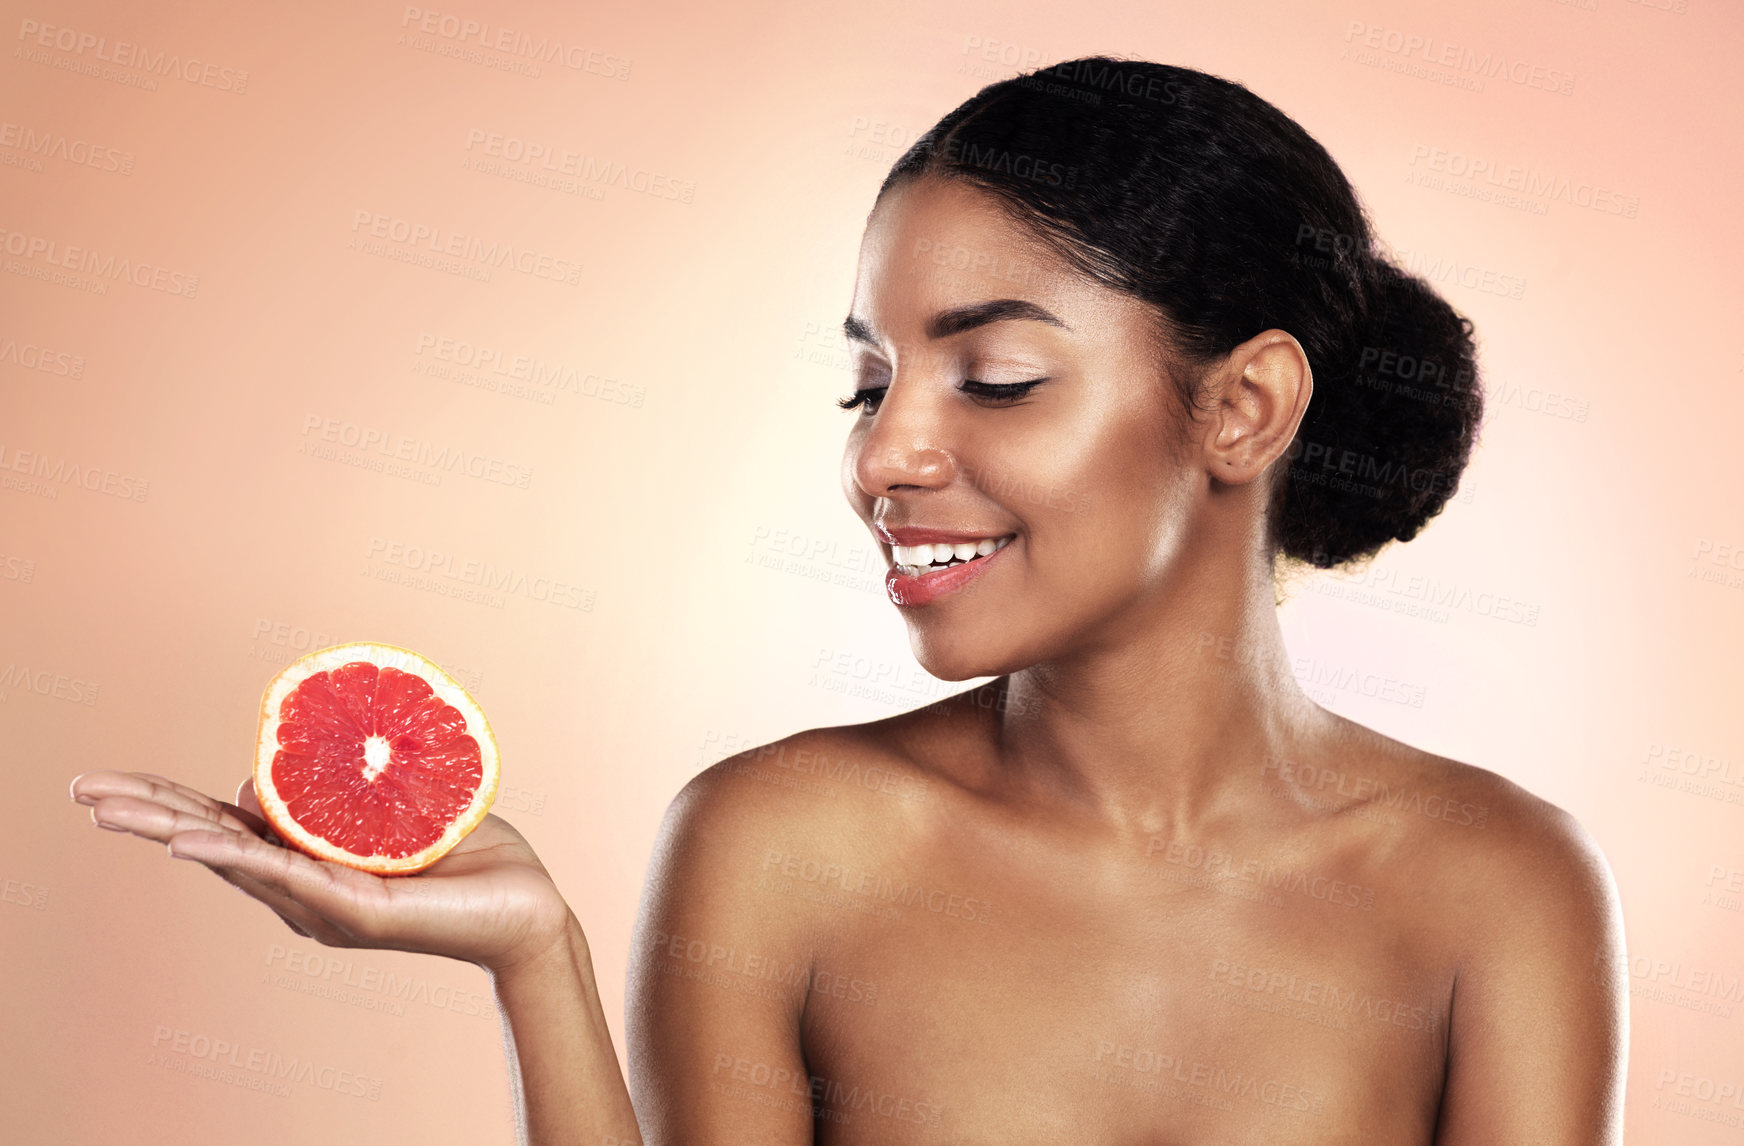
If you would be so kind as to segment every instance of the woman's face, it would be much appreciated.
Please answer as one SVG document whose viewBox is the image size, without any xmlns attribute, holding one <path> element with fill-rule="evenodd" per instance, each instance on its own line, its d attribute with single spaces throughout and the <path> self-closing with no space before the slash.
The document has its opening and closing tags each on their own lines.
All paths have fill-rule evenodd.
<svg viewBox="0 0 1744 1146">
<path fill-rule="evenodd" d="M 1205 498 L 1207 470 L 1183 434 L 1191 429 L 1158 354 L 1158 316 L 1149 306 L 1076 273 L 1001 210 L 986 193 L 958 182 L 924 178 L 895 187 L 878 206 L 865 233 L 847 330 L 855 359 L 856 391 L 867 399 L 854 411 L 842 469 L 843 489 L 894 565 L 885 583 L 909 626 L 915 656 L 930 673 L 948 681 L 1003 674 L 1121 638 L 1148 605 L 1161 602 Z M 946 558 L 941 541 L 973 561 L 914 575 L 921 561 Z"/>
</svg>

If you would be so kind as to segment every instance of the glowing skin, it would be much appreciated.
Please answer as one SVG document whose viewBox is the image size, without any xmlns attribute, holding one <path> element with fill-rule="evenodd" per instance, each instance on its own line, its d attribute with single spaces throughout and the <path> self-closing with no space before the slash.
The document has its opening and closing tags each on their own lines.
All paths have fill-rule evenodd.
<svg viewBox="0 0 1744 1146">
<path fill-rule="evenodd" d="M 1143 304 L 1094 285 L 1051 260 L 980 195 L 961 186 L 928 182 L 896 189 L 873 215 L 863 245 L 852 318 L 876 342 L 853 341 L 858 389 L 885 387 L 873 413 L 857 409 L 843 462 L 843 484 L 850 503 L 868 525 L 926 525 L 1017 537 L 996 575 L 965 594 L 904 612 L 921 665 L 945 680 L 1010 672 L 1104 639 L 1179 566 L 1200 485 L 1173 454 L 1171 394 L 1159 378 L 1153 317 Z M 1021 318 L 990 322 L 945 338 L 928 338 L 927 321 L 953 307 L 1015 297 L 1034 303 L 1066 324 Z M 995 252 L 1008 278 L 934 266 L 928 251 Z M 997 401 L 958 389 L 965 379 L 998 386 L 1047 379 L 1013 403 Z"/>
<path fill-rule="evenodd" d="M 1003 704 L 1018 713 L 1002 729 L 1012 776 L 1020 758 L 1049 761 L 1036 776 L 1050 786 L 1100 787 L 1106 803 L 1120 784 L 1142 791 L 1115 815 L 1156 804 L 1172 786 L 1205 789 L 1222 769 L 1218 755 L 1272 752 L 1271 727 L 1328 727 L 1326 715 L 1305 699 L 1288 670 L 1264 548 L 1265 467 L 1285 450 L 1312 392 L 1311 374 L 1297 342 L 1282 331 L 1259 332 L 1213 377 L 1216 411 L 1189 424 L 1170 380 L 1153 309 L 1070 270 L 978 190 L 925 179 L 893 190 L 868 222 L 850 321 L 860 390 L 886 386 L 875 405 L 858 409 L 843 460 L 843 485 L 851 506 L 872 529 L 931 526 L 1014 537 L 998 565 L 963 591 L 902 611 L 918 661 L 943 680 L 1014 673 Z M 1058 321 L 1007 318 L 935 338 L 937 316 L 1013 295 Z M 995 385 L 1046 379 L 1014 403 L 995 402 L 962 390 L 964 379 Z M 1214 678 L 1197 671 L 1218 642 L 1241 649 L 1244 671 Z M 961 270 L 934 265 L 929 252 L 998 252 Z"/>
<path fill-rule="evenodd" d="M 247 785 L 233 806 L 141 773 L 87 772 L 72 787 L 100 823 L 172 843 L 325 944 L 434 951 L 489 968 L 507 1021 L 520 1120 L 529 1143 L 764 1144 L 1311 1144 L 1610 1146 L 1621 1142 L 1626 1006 L 1620 909 L 1605 860 L 1572 818 L 1494 774 L 1390 740 L 1315 706 L 1296 684 L 1279 628 L 1263 534 L 1268 485 L 1313 392 L 1310 367 L 1287 331 L 1259 331 L 1206 372 L 1202 416 L 1178 407 L 1149 309 L 1070 271 L 977 191 L 925 180 L 890 193 L 868 223 L 850 315 L 860 387 L 888 390 L 851 413 L 842 488 L 874 536 L 923 528 L 1011 540 L 978 572 L 953 591 L 897 605 L 920 663 L 941 679 L 997 678 L 925 709 L 866 724 L 809 730 L 718 763 L 685 785 L 663 822 L 631 948 L 626 1027 L 634 1107 L 608 1035 L 585 935 L 523 839 L 495 816 L 414 884 L 330 872 L 264 842 Z M 965 387 L 1047 380 L 1008 404 Z M 1001 299 L 1006 318 L 969 327 L 964 316 Z"/>
<path fill-rule="evenodd" d="M 1313 705 L 1295 682 L 1280 634 L 1263 530 L 1268 480 L 1306 406 L 1313 382 L 1299 345 L 1285 331 L 1259 331 L 1206 375 L 1206 415 L 1189 420 L 1176 402 L 1147 307 L 1072 273 L 975 190 L 926 180 L 893 191 L 869 220 L 849 322 L 861 389 L 887 388 L 874 406 L 855 408 L 841 475 L 849 502 L 872 531 L 924 527 L 1012 539 L 982 575 L 926 604 L 898 604 L 920 664 L 942 679 L 998 678 L 938 705 L 871 724 L 808 731 L 725 762 L 694 780 L 669 812 L 644 906 L 631 982 L 631 1060 L 649 1141 L 1044 1143 L 1608 1143 L 1620 1141 L 1625 999 L 1614 971 L 1622 927 L 1604 860 L 1572 819 L 1497 776 L 1384 738 Z M 946 333 L 951 314 L 1011 298 L 1059 320 L 1010 319 Z M 805 968 L 798 981 L 746 989 L 745 952 L 763 968 Z M 964 389 L 1048 379 L 1009 404 Z M 779 1078 L 813 1079 L 794 1102 Z M 931 251 L 967 253 L 940 267 Z"/>
</svg>

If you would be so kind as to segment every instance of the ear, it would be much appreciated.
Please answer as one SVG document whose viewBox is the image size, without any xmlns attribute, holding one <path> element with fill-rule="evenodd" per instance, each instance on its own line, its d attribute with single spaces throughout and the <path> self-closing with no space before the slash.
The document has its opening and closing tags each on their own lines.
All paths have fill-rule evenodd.
<svg viewBox="0 0 1744 1146">
<path fill-rule="evenodd" d="M 1237 485 L 1252 481 L 1287 450 L 1310 400 L 1313 387 L 1311 371 L 1305 352 L 1293 336 L 1279 329 L 1268 329 L 1236 347 L 1217 371 L 1211 399 L 1215 402 L 1202 447 L 1209 474 L 1223 483 Z"/>
</svg>

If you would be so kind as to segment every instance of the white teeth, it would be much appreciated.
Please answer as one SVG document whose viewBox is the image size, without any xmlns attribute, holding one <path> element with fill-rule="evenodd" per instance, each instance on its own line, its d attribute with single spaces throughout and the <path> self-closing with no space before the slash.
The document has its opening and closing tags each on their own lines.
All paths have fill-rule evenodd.
<svg viewBox="0 0 1744 1146">
<path fill-rule="evenodd" d="M 983 538 L 978 541 L 952 544 L 940 543 L 911 546 L 892 545 L 893 563 L 904 568 L 905 574 L 910 570 L 924 571 L 929 568 L 937 568 L 954 561 L 967 561 L 993 553 L 1010 541 L 1010 537 L 998 538 Z"/>
</svg>

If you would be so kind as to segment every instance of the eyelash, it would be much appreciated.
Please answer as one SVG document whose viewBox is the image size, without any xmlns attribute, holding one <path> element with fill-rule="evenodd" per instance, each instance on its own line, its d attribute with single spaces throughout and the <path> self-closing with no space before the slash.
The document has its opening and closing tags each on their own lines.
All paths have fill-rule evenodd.
<svg viewBox="0 0 1744 1146">
<path fill-rule="evenodd" d="M 997 402 L 1016 401 L 1024 397 L 1034 388 L 1047 379 L 1038 379 L 1033 381 L 1011 384 L 989 384 L 966 379 L 962 386 L 965 392 Z M 844 409 L 851 409 L 879 400 L 871 395 L 881 395 L 888 387 L 878 387 L 859 390 L 837 401 L 837 405 Z"/>
</svg>

